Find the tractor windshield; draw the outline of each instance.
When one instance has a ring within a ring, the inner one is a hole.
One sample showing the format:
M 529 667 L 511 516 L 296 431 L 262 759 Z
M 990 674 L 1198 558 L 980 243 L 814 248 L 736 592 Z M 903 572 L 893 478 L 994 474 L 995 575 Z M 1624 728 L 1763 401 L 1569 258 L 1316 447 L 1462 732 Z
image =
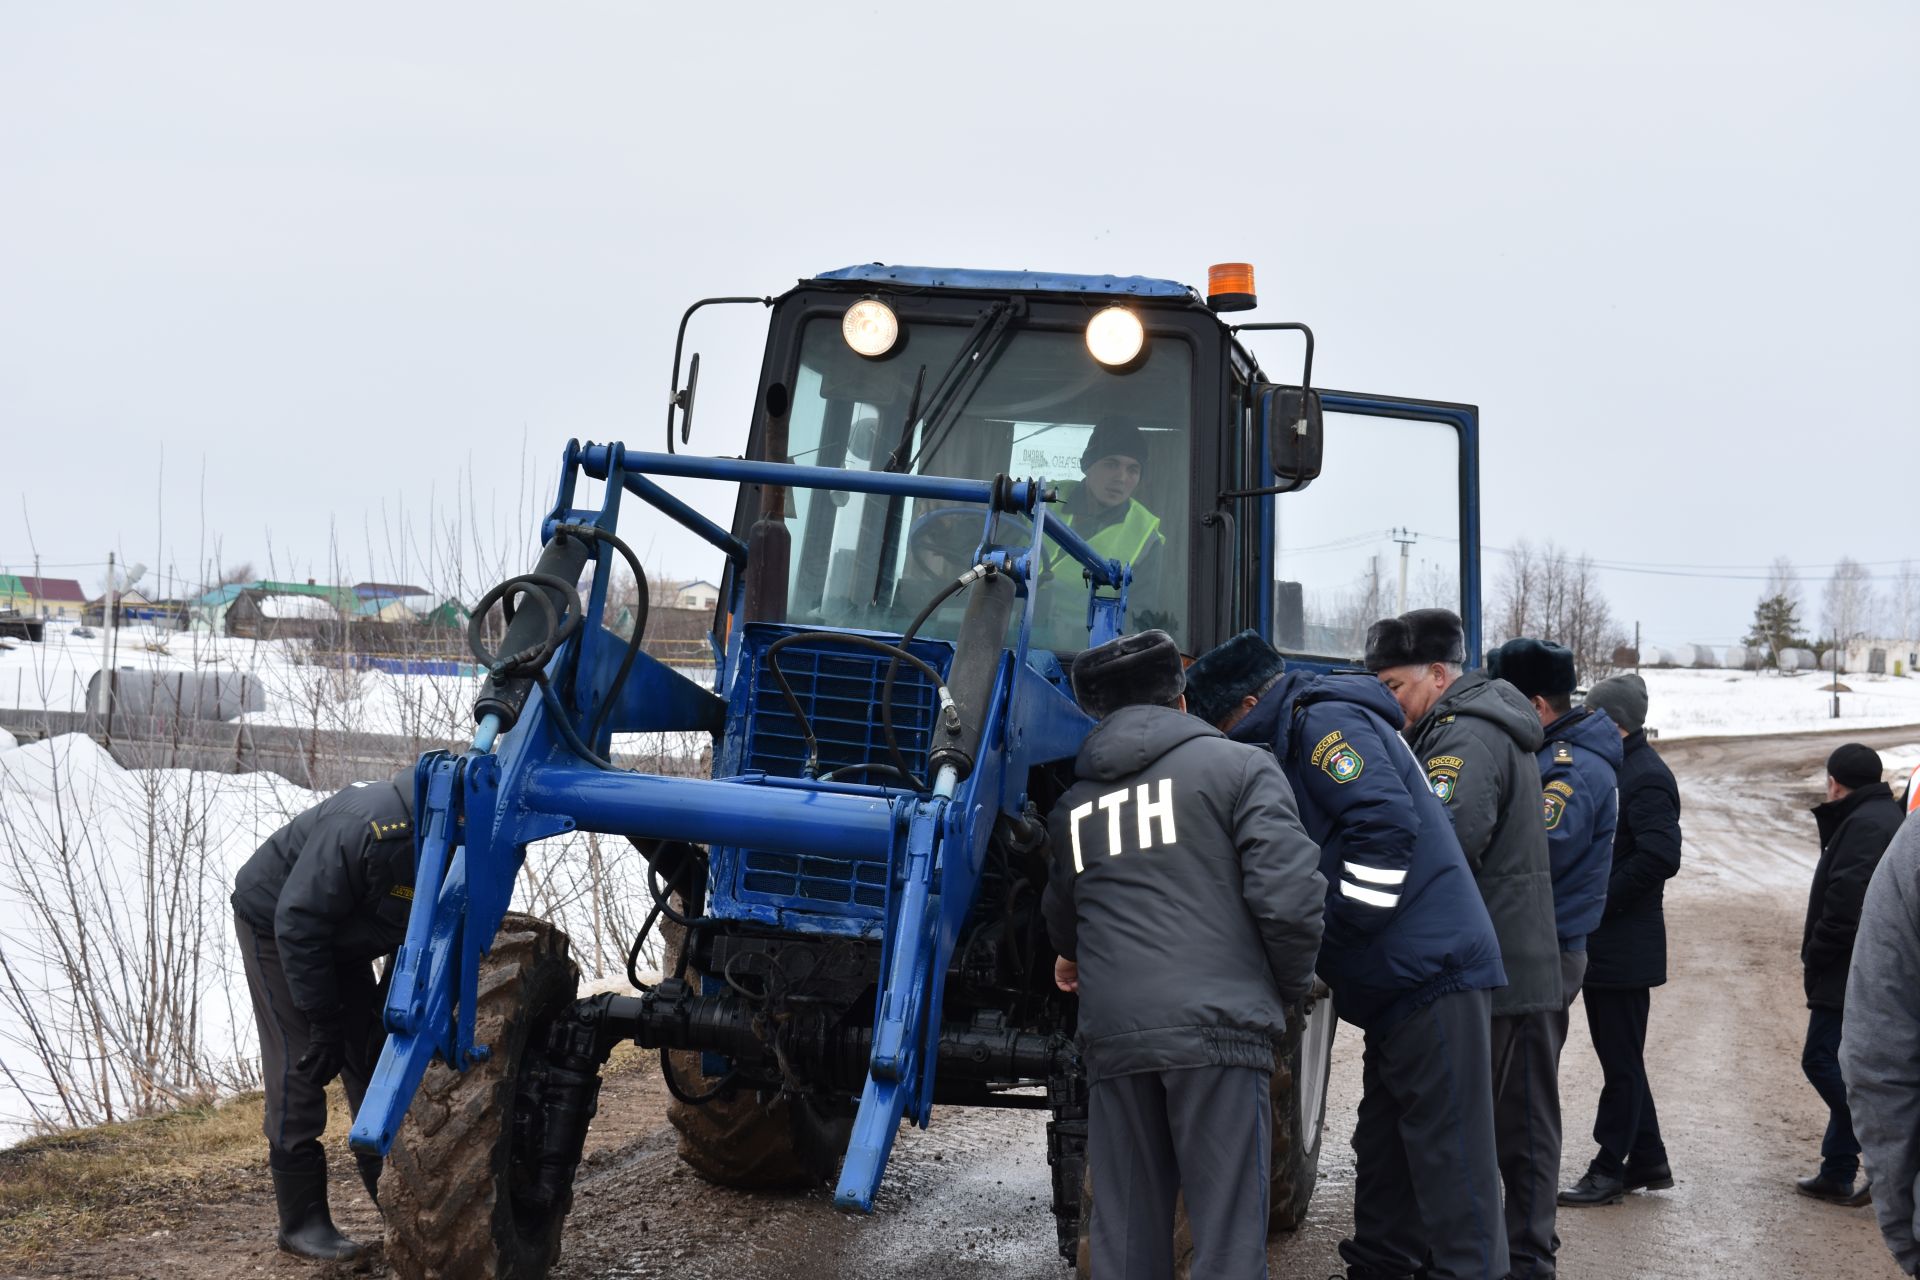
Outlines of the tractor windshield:
M 1186 579 L 1193 352 L 1182 333 L 1152 331 L 1142 356 L 1122 370 L 1102 365 L 1088 353 L 1083 323 L 1051 329 L 1032 317 L 980 346 L 985 370 L 969 391 L 939 407 L 931 403 L 937 385 L 961 353 L 972 330 L 962 323 L 903 320 L 900 343 L 881 360 L 867 359 L 847 346 L 838 316 L 810 320 L 803 331 L 787 427 L 786 458 L 795 463 L 860 470 L 894 471 L 987 480 L 999 474 L 1046 479 L 1060 490 L 1049 517 L 1064 519 L 1102 554 L 1135 565 L 1126 629 L 1162 627 L 1186 644 Z M 787 620 L 812 625 L 899 631 L 934 594 L 968 567 L 987 533 L 984 507 L 911 498 L 794 489 L 785 514 L 793 537 Z M 1065 652 L 1086 647 L 1088 590 L 1081 567 L 1048 543 L 1035 605 L 1033 644 Z M 1025 518 L 1000 517 L 992 529 L 991 545 L 1025 548 L 1033 536 Z M 935 616 L 922 633 L 952 636 L 961 611 L 957 603 Z

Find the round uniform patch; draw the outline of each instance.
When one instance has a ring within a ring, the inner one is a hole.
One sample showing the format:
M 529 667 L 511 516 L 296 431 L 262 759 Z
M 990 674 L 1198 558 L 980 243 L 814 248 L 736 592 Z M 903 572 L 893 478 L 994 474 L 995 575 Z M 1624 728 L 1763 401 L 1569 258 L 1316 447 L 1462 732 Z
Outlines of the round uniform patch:
M 1364 767 L 1363 759 L 1351 745 L 1344 742 L 1328 754 L 1322 765 L 1323 770 L 1338 783 L 1347 783 L 1360 775 Z
M 1428 777 L 1429 785 L 1434 795 L 1444 803 L 1450 803 L 1457 784 L 1457 773 L 1449 768 L 1439 768 L 1429 772 Z

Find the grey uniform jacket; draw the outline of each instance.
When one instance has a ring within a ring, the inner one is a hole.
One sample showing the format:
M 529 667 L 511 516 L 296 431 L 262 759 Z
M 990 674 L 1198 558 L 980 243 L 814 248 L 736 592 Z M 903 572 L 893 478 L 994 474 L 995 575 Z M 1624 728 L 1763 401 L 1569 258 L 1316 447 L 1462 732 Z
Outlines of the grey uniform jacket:
M 1509 983 L 1494 993 L 1493 1012 L 1496 1017 L 1559 1010 L 1562 1006 L 1559 951 L 1548 843 L 1536 754 L 1544 739 L 1543 728 L 1529 701 L 1511 684 L 1476 671 L 1464 673 L 1407 734 L 1434 793 L 1445 802 L 1454 819 L 1456 833 L 1491 916 Z
M 1908 815 L 1877 867 L 1865 896 L 1847 981 L 1840 1058 L 1855 1135 L 1861 1144 L 1882 1236 L 1902 1268 L 1911 1275 L 1920 1271 L 1920 1242 L 1916 1238 L 1916 1181 L 1920 1179 L 1920 813 Z
M 1090 1082 L 1141 1072 L 1208 1066 L 1273 1067 L 1272 1041 L 1284 1028 L 1284 1008 L 1310 990 L 1323 924 L 1326 883 L 1318 870 L 1319 850 L 1301 826 L 1290 785 L 1267 749 L 1231 741 L 1193 716 L 1169 708 L 1133 706 L 1111 714 L 1088 734 L 1075 761 L 1076 782 L 1049 816 L 1053 864 L 1042 907 L 1055 949 L 1080 966 L 1079 1033 Z

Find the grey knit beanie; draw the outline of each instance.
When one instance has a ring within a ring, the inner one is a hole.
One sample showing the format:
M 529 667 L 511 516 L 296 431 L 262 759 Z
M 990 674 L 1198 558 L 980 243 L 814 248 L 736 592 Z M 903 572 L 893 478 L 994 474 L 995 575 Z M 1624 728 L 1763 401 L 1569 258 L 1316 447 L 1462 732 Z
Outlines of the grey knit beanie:
M 1626 673 L 1599 681 L 1588 692 L 1584 705 L 1589 708 L 1603 710 L 1621 728 L 1631 733 L 1644 729 L 1649 705 L 1648 689 L 1644 681 L 1638 674 Z

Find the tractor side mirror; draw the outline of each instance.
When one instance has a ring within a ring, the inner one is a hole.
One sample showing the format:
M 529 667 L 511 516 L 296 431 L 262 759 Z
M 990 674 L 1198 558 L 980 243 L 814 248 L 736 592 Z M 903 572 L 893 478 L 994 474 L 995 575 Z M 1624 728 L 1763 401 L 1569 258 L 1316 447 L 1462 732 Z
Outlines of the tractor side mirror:
M 689 442 L 700 367 L 700 356 L 697 352 L 692 355 L 686 386 L 675 391 L 671 400 L 669 412 L 670 421 L 675 409 L 679 411 L 680 421 L 680 440 L 683 445 Z M 668 433 L 671 438 L 671 426 Z
M 1263 383 L 1258 390 L 1257 401 L 1261 426 L 1269 443 L 1271 465 L 1277 479 L 1295 489 L 1302 488 L 1320 474 L 1323 458 L 1324 428 L 1320 394 L 1314 391 Z

